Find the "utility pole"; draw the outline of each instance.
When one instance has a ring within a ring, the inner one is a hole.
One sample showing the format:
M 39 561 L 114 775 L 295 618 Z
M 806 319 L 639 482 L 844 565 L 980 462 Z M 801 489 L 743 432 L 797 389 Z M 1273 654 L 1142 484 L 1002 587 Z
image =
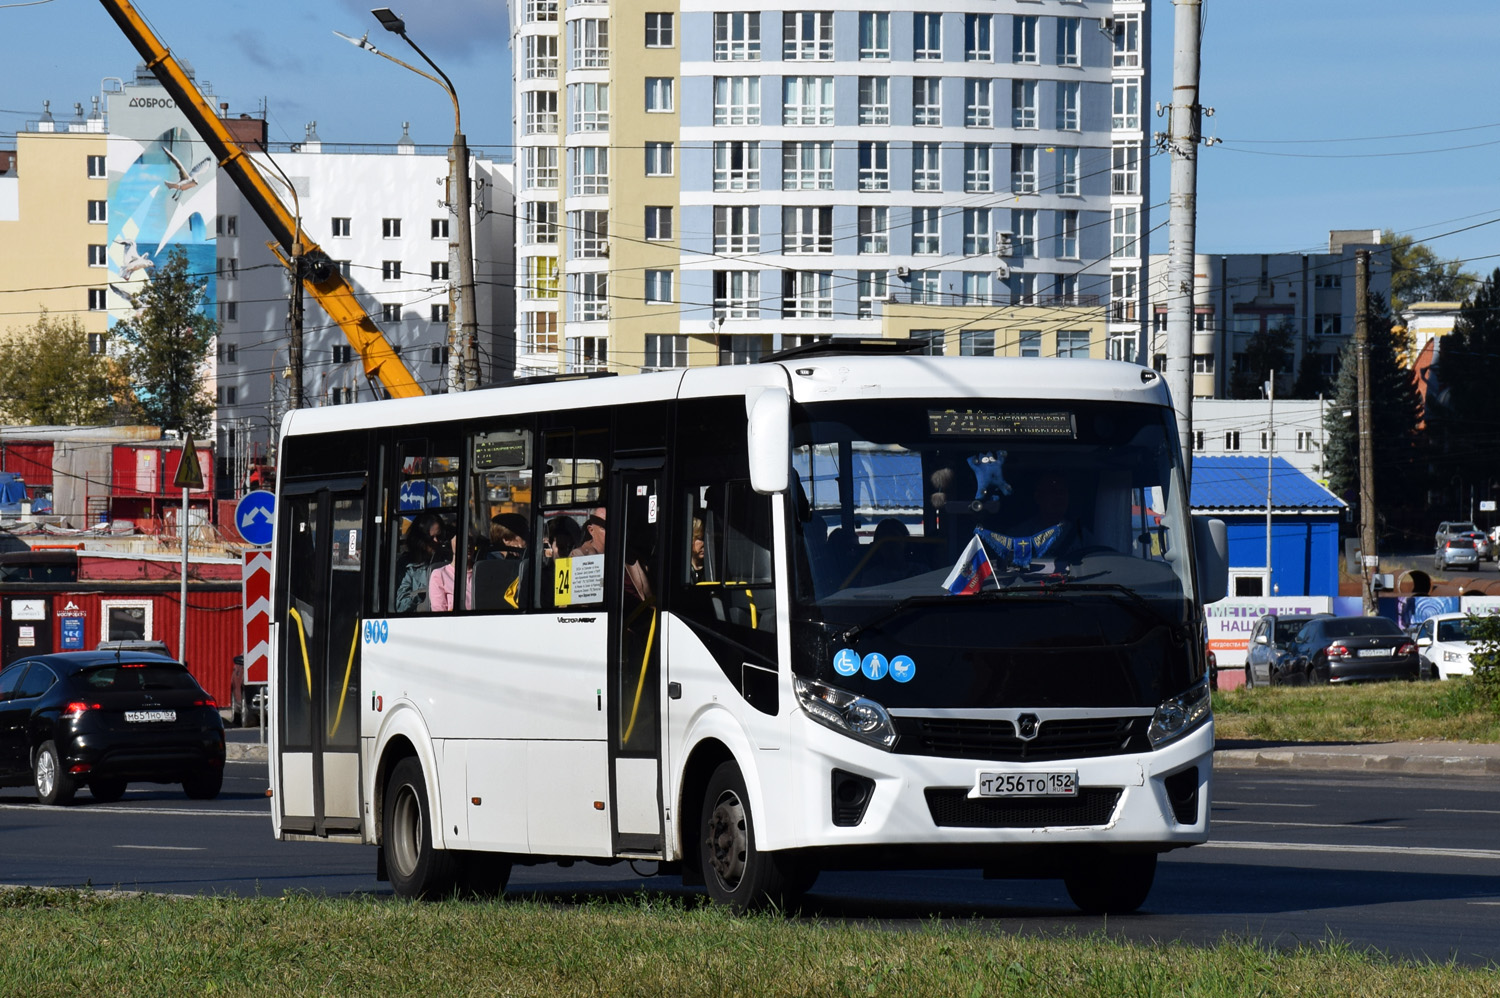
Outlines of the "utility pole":
M 1175 0 L 1173 86 L 1167 142 L 1171 157 L 1171 186 L 1169 200 L 1169 250 L 1167 292 L 1166 380 L 1173 399 L 1185 473 L 1191 481 L 1192 439 L 1192 327 L 1195 298 L 1195 266 L 1196 180 L 1201 108 L 1198 101 L 1200 62 L 1201 0 Z M 1148 238 L 1149 224 L 1142 223 L 1142 239 Z
M 1371 616 L 1377 612 L 1373 578 L 1379 567 L 1376 534 L 1376 524 L 1373 470 L 1373 436 L 1371 418 L 1367 293 L 1369 268 L 1369 251 L 1357 249 L 1355 276 L 1356 311 L 1355 316 L 1355 337 L 1357 368 L 1357 408 L 1359 424 L 1359 480 L 1363 593 L 1364 615 Z
M 1274 394 L 1276 372 L 1274 365 L 1267 380 L 1268 400 L 1268 431 L 1267 440 L 1268 454 L 1267 469 L 1265 562 L 1266 566 L 1266 582 L 1264 592 L 1265 597 L 1276 595 L 1271 582 L 1272 574 L 1273 476 L 1275 449 Z
M 461 390 L 469 391 L 479 388 L 480 374 L 478 347 L 476 292 L 473 265 L 473 244 L 471 228 L 471 176 L 469 168 L 469 153 L 464 133 L 456 130 L 450 150 L 450 200 L 456 215 L 460 288 L 458 298 L 459 348 L 462 352 L 462 371 Z

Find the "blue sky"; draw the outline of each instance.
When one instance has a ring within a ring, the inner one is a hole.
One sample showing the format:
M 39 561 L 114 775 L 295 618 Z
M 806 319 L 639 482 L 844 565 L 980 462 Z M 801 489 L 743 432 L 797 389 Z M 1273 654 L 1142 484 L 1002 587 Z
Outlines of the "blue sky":
M 1499 251 L 1500 212 L 1496 162 L 1500 154 L 1500 109 L 1484 98 L 1495 90 L 1494 40 L 1500 36 L 1500 5 L 1491 0 L 1460 0 L 1414 5 L 1408 0 L 1206 0 L 1201 102 L 1217 111 L 1204 128 L 1224 142 L 1204 150 L 1200 163 L 1198 250 L 1206 253 L 1318 251 L 1331 228 L 1387 228 L 1413 233 L 1447 258 L 1480 258 Z M 440 88 L 333 36 L 334 29 L 357 36 L 368 29 L 375 44 L 409 61 L 417 61 L 400 39 L 383 31 L 363 4 L 350 0 L 137 0 L 157 31 L 235 111 L 253 111 L 266 99 L 273 140 L 298 140 L 311 119 L 325 142 L 395 142 L 406 120 L 417 142 L 446 144 L 451 135 L 451 108 Z M 99 91 L 103 77 L 131 75 L 139 58 L 96 0 L 60 0 L 23 6 L 0 0 L 0 134 L 36 118 L 46 98 L 60 119 Z M 495 0 L 428 0 L 394 5 L 413 37 L 454 81 L 462 100 L 469 144 L 500 155 L 510 142 L 509 60 L 506 6 Z M 1168 0 L 1154 0 L 1152 102 L 1170 99 L 1173 7 Z M 1153 224 L 1164 223 L 1168 183 L 1165 157 L 1155 158 Z M 1467 264 L 1484 274 L 1500 264 L 1498 256 Z M 1156 231 L 1152 249 L 1165 251 L 1164 229 Z

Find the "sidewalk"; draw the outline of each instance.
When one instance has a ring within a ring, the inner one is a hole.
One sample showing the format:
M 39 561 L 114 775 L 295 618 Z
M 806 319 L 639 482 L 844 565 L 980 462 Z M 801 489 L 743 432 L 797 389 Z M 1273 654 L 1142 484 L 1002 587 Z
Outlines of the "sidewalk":
M 1372 772 L 1456 776 L 1500 776 L 1500 744 L 1477 744 L 1445 741 L 1364 743 L 1286 743 L 1226 740 L 1217 743 L 1214 758 L 1214 767 L 1228 769 L 1271 769 Z

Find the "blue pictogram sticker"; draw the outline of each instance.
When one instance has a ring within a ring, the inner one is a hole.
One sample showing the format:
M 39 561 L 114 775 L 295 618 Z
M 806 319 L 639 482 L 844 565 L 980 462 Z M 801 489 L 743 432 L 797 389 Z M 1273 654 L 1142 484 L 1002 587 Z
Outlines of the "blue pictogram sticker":
M 865 656 L 862 663 L 862 670 L 864 675 L 871 680 L 878 680 L 884 678 L 888 670 L 888 663 L 886 657 L 878 653 L 872 653 Z
M 387 641 L 389 630 L 388 622 L 384 620 L 377 621 L 367 620 L 363 626 L 363 639 L 365 644 L 383 643 Z
M 860 658 L 852 649 L 844 648 L 836 653 L 833 660 L 834 669 L 841 676 L 851 676 L 860 670 Z
M 896 682 L 903 683 L 909 682 L 915 675 L 915 662 L 907 655 L 898 655 L 890 660 L 890 675 Z
M 379 623 L 380 634 L 379 635 L 379 641 L 384 644 L 387 641 L 389 632 L 389 626 L 388 621 L 382 620 Z

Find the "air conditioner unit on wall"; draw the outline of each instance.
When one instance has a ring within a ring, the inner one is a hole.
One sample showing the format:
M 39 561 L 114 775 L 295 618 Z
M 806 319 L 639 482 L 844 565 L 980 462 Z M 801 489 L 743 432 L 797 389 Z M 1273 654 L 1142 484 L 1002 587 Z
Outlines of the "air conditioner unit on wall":
M 906 266 L 897 266 L 895 269 L 896 275 L 900 278 L 905 279 L 910 277 L 910 268 Z

